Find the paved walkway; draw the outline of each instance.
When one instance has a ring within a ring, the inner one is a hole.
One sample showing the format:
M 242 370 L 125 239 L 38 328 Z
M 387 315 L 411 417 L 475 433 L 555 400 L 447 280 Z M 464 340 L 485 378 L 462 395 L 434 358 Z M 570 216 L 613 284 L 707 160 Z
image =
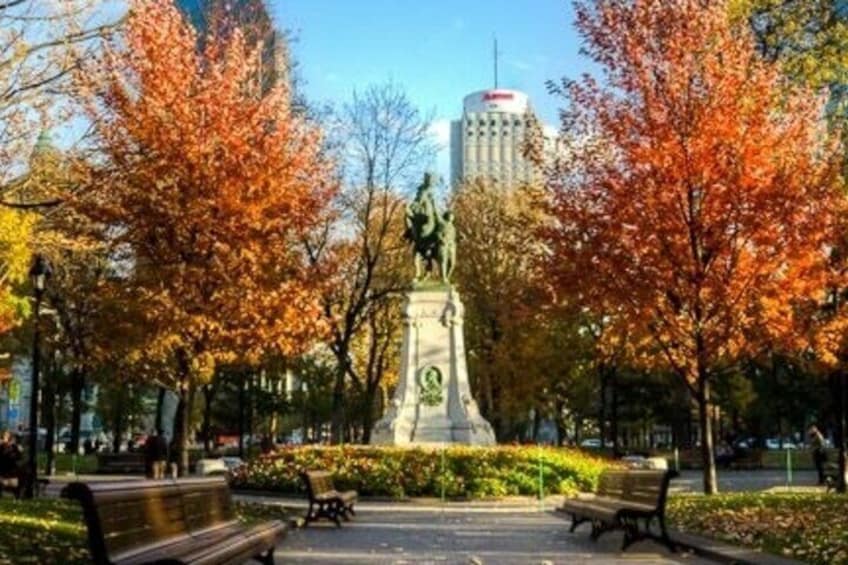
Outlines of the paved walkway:
M 277 563 L 334 564 L 486 564 L 581 564 L 585 563 L 610 564 L 648 563 L 655 564 L 688 563 L 712 563 L 690 555 L 674 555 L 653 542 L 642 542 L 632 545 L 625 554 L 620 553 L 621 533 L 608 533 L 595 544 L 589 538 L 587 525 L 573 534 L 568 533 L 569 521 L 547 512 L 511 512 L 478 510 L 443 512 L 431 509 L 412 512 L 378 511 L 363 505 L 356 518 L 339 529 L 327 522 L 313 524 L 304 529 L 291 530 L 276 552 Z
M 719 492 L 763 491 L 768 490 L 785 490 L 787 482 L 787 475 L 785 470 L 756 470 L 750 471 L 718 470 Z M 682 471 L 681 476 L 673 480 L 670 487 L 671 492 L 692 492 L 699 493 L 703 492 L 703 473 L 699 470 L 693 471 Z M 804 470 L 792 472 L 792 489 L 807 490 L 811 489 L 824 491 L 824 487 L 816 485 L 817 475 L 815 471 Z

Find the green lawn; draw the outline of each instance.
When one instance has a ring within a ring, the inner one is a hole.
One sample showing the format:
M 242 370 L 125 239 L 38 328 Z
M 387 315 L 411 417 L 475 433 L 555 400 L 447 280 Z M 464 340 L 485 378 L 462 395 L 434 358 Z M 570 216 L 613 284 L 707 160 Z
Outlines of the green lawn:
M 680 530 L 716 538 L 767 552 L 794 558 L 807 563 L 826 565 L 848 564 L 848 497 L 834 494 L 783 494 L 741 493 L 712 496 L 678 496 L 668 499 L 668 513 L 670 525 Z
M 91 474 L 96 473 L 97 467 L 97 455 L 77 455 L 75 459 L 71 454 L 60 453 L 55 456 L 56 473 L 61 474 L 69 473 L 84 474 Z M 46 453 L 38 452 L 38 459 L 39 471 L 43 473 L 46 463 Z
M 671 497 L 668 504 L 669 523 L 674 528 L 781 555 L 792 557 L 811 564 L 848 564 L 848 497 L 831 494 L 730 494 L 710 497 L 696 495 Z M 78 503 L 54 499 L 18 501 L 5 497 L 0 500 L 0 565 L 15 563 L 46 563 L 81 564 L 89 562 L 84 528 Z M 285 519 L 285 513 L 279 508 L 237 503 L 238 514 L 246 522 L 271 519 Z
M 0 502 L 0 564 L 23 563 L 59 563 L 71 565 L 90 563 L 80 511 L 78 503 L 51 499 L 40 499 L 28 501 L 17 501 L 6 495 Z
M 67 565 L 90 564 L 85 528 L 78 503 L 59 499 L 41 499 L 21 501 L 6 496 L 0 499 L 0 565 L 29 563 L 34 564 L 51 563 Z M 263 520 L 278 519 L 286 520 L 283 511 L 275 507 L 235 503 L 240 518 L 247 523 Z

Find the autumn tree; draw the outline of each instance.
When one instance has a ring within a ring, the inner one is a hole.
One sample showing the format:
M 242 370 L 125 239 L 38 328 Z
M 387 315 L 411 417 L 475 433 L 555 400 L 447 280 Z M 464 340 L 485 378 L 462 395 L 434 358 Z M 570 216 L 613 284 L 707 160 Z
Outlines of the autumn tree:
M 332 275 L 335 282 L 327 286 L 323 299 L 324 314 L 331 327 L 330 347 L 337 361 L 337 372 L 333 390 L 333 441 L 341 442 L 347 418 L 345 391 L 348 382 L 361 394 L 363 441 L 368 441 L 374 416 L 376 395 L 392 365 L 399 358 L 388 355 L 392 342 L 399 339 L 399 327 L 391 322 L 401 317 L 397 293 L 407 288 L 411 281 L 411 252 L 403 239 L 405 206 L 401 194 L 417 182 L 434 157 L 436 148 L 430 134 L 431 120 L 412 104 L 402 87 L 394 83 L 369 86 L 364 92 L 355 92 L 352 99 L 333 119 L 334 150 L 339 156 L 344 187 L 335 203 L 337 214 L 334 222 L 316 233 L 308 242 L 309 255 L 317 262 L 328 256 L 338 268 Z
M 26 169 L 26 163 L 40 133 L 69 116 L 70 74 L 77 66 L 80 58 L 90 55 L 94 47 L 93 39 L 111 32 L 118 22 L 92 17 L 103 4 L 102 0 L 71 0 L 60 2 L 40 2 L 36 0 L 10 0 L 0 3 L 0 198 L 0 204 L 21 208 L 35 203 L 6 198 L 15 195 L 15 181 Z
M 848 99 L 848 16 L 843 2 L 831 0 L 730 0 L 728 4 L 731 15 L 750 27 L 755 36 L 757 49 L 765 59 L 771 62 L 780 62 L 783 72 L 793 80 L 814 88 L 828 88 L 834 97 L 832 109 L 844 116 Z
M 844 3 L 832 0 L 735 0 L 731 4 L 731 13 L 744 20 L 754 31 L 760 51 L 767 60 L 780 62 L 782 70 L 791 80 L 815 88 L 827 89 L 830 94 L 827 113 L 832 125 L 845 136 L 848 131 L 848 34 L 848 12 Z M 839 491 L 846 491 L 847 473 L 846 436 L 848 432 L 846 391 L 845 362 L 848 352 L 841 338 L 834 340 L 834 328 L 843 324 L 840 319 L 846 316 L 840 300 L 832 300 L 841 293 L 832 286 L 828 292 L 831 297 L 814 317 L 820 338 L 816 340 L 818 357 L 827 361 L 821 371 L 829 374 L 835 418 L 834 436 L 839 452 Z M 833 253 L 831 285 L 839 285 L 845 269 L 845 253 L 840 251 Z M 846 245 L 843 235 L 832 244 L 840 248 Z M 843 174 L 848 175 L 848 155 L 845 155 Z
M 551 300 L 539 265 L 545 249 L 538 232 L 547 219 L 540 205 L 541 191 L 531 186 L 504 187 L 479 179 L 458 186 L 451 203 L 456 218 L 458 259 L 455 278 L 466 308 L 465 324 L 470 377 L 483 414 L 493 423 L 499 439 L 515 438 L 532 408 L 536 414 L 542 413 L 547 376 L 562 372 L 549 364 L 555 359 L 542 359 L 552 346 L 550 339 L 560 332 L 547 333 L 555 322 L 544 307 Z M 558 337 L 562 339 L 572 334 L 563 331 Z M 565 360 L 566 354 L 557 359 Z
M 183 473 L 187 467 L 187 413 L 190 387 L 209 379 L 218 363 L 256 362 L 270 350 L 294 356 L 321 334 L 318 282 L 297 243 L 318 223 L 333 192 L 329 164 L 322 152 L 321 131 L 291 112 L 289 89 L 282 83 L 263 94 L 259 84 L 258 59 L 238 28 L 225 37 L 209 36 L 199 53 L 196 33 L 168 0 L 134 0 L 122 33 L 104 46 L 104 54 L 77 76 L 106 163 L 89 191 L 74 204 L 100 226 L 113 248 L 124 253 L 138 297 L 144 303 L 148 354 L 172 359 L 173 375 L 170 384 L 179 396 L 174 439 Z
M 85 54 L 92 39 L 110 30 L 115 23 L 102 21 L 100 26 L 87 26 L 95 9 L 101 3 L 97 0 L 70 0 L 66 2 L 38 2 L 34 0 L 13 0 L 0 3 L 0 208 L 0 271 L 0 335 L 6 332 L 21 322 L 28 312 L 28 304 L 19 291 L 30 262 L 30 243 L 37 216 L 24 211 L 39 207 L 43 202 L 26 198 L 27 194 L 21 190 L 21 181 L 28 177 L 28 164 L 40 132 L 67 116 L 69 73 L 76 66 L 77 56 Z
M 726 3 L 680 0 L 669 2 L 603 0 L 576 4 L 577 24 L 587 52 L 604 69 L 604 82 L 588 77 L 561 85 L 568 104 L 563 113 L 563 131 L 570 133 L 571 168 L 551 172 L 549 183 L 557 225 L 548 236 L 551 249 L 550 273 L 563 288 L 587 288 L 586 299 L 621 314 L 630 326 L 644 364 L 671 371 L 686 383 L 698 406 L 705 493 L 717 492 L 711 423 L 712 385 L 718 368 L 757 348 L 757 336 L 789 338 L 794 303 L 824 288 L 825 245 L 840 206 L 839 147 L 822 119 L 824 100 L 803 86 L 787 85 L 779 67 L 761 59 L 750 33 L 733 28 Z

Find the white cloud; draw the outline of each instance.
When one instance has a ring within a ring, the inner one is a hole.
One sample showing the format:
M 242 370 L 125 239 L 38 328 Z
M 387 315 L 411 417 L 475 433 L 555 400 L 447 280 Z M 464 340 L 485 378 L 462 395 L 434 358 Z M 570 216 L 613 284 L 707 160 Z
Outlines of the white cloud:
M 531 69 L 532 65 L 528 62 L 524 60 L 515 58 L 507 58 L 505 61 L 509 66 L 517 70 L 522 71 L 527 71 Z
M 443 118 L 432 121 L 430 128 L 430 132 L 439 147 L 436 157 L 435 168 L 436 172 L 440 178 L 440 183 L 449 183 L 450 163 L 450 142 L 451 120 Z
M 451 121 L 447 119 L 437 119 L 432 122 L 430 126 L 430 133 L 435 139 L 441 148 L 449 147 L 450 139 L 450 135 Z

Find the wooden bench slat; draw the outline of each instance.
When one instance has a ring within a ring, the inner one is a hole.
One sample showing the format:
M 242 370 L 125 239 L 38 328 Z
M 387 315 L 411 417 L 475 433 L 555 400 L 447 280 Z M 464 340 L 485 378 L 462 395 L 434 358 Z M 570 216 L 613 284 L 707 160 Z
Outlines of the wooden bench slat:
M 625 529 L 625 536 L 622 551 L 638 539 L 649 538 L 657 539 L 674 551 L 674 545 L 668 536 L 665 524 L 665 506 L 671 473 L 663 470 L 605 470 L 599 478 L 596 496 L 589 498 L 578 498 L 566 500 L 560 510 L 572 516 L 571 533 L 582 523 L 588 521 L 592 523 L 592 539 L 596 539 L 606 531 L 616 529 Z M 659 522 L 660 532 L 659 536 L 653 534 L 649 525 L 655 520 Z
M 270 521 L 248 529 L 237 521 L 229 487 L 223 477 L 171 481 L 134 481 L 86 483 L 72 483 L 63 490 L 62 496 L 80 501 L 88 530 L 93 562 L 97 564 L 118 563 L 129 564 L 165 561 L 172 563 L 233 563 L 255 558 L 269 564 L 273 563 L 273 554 L 277 541 L 285 531 L 285 525 L 278 521 Z

